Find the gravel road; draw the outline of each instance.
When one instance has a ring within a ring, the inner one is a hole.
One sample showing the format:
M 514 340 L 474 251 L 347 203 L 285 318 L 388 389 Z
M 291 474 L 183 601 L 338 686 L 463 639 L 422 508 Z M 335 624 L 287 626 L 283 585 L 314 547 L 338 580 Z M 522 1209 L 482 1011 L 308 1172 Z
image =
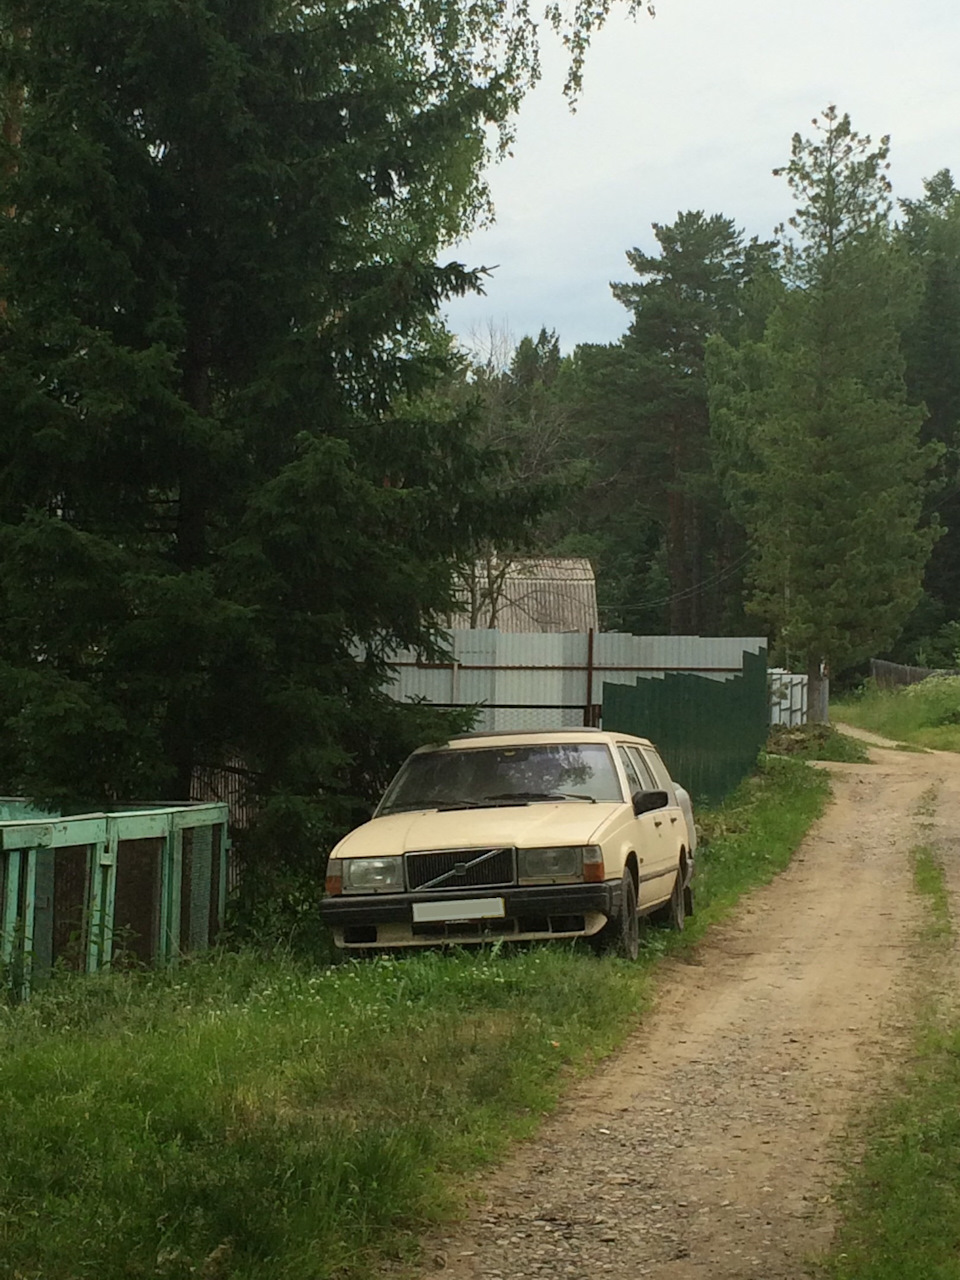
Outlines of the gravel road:
M 499 1170 L 485 1175 L 469 1218 L 426 1244 L 427 1274 L 451 1280 L 576 1280 L 656 1278 L 660 1280 L 800 1280 L 829 1245 L 835 1220 L 831 1196 L 839 1171 L 852 1118 L 905 1050 L 912 996 L 920 981 L 914 942 L 922 908 L 912 888 L 909 849 L 932 836 L 956 854 L 960 823 L 960 756 L 874 748 L 872 765 L 831 765 L 835 798 L 784 874 L 746 900 L 731 920 L 712 931 L 688 961 L 665 964 L 654 1008 L 622 1051 L 574 1089 L 536 1138 L 522 1145 Z M 955 856 L 947 876 L 960 894 Z

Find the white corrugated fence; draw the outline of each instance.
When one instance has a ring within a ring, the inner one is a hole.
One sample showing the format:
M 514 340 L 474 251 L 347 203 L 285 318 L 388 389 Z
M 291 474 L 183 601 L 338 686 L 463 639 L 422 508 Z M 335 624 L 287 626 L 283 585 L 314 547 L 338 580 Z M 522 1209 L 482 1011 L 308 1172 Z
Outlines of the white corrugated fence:
M 477 729 L 545 729 L 598 723 L 603 683 L 634 684 L 638 678 L 663 678 L 669 671 L 696 674 L 723 681 L 741 673 L 743 651 L 756 653 L 768 646 L 764 637 L 637 636 L 613 632 L 535 634 L 505 633 L 495 630 L 457 629 L 449 632 L 450 661 L 439 663 L 421 663 L 414 651 L 400 651 L 392 660 L 397 671 L 387 690 L 400 701 L 424 701 L 443 706 L 482 705 Z

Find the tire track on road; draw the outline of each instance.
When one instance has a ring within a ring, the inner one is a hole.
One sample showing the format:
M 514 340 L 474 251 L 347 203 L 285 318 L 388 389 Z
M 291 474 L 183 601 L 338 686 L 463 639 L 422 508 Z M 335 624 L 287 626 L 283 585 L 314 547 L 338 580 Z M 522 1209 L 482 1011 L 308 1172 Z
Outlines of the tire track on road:
M 448 1280 L 510 1280 L 656 1277 L 660 1280 L 795 1279 L 829 1246 L 835 1220 L 831 1196 L 844 1134 L 857 1107 L 879 1085 L 888 1066 L 897 1061 L 909 1028 L 914 940 L 921 909 L 913 890 L 908 852 L 916 842 L 916 804 L 933 781 L 945 788 L 940 822 L 960 830 L 960 758 L 875 750 L 871 766 L 831 765 L 835 796 L 784 874 L 745 900 L 730 921 L 712 931 L 688 962 L 675 960 L 663 965 L 655 1007 L 622 1051 L 573 1089 L 555 1115 L 498 1170 L 483 1177 L 481 1199 L 466 1222 L 430 1240 L 426 1254 Z

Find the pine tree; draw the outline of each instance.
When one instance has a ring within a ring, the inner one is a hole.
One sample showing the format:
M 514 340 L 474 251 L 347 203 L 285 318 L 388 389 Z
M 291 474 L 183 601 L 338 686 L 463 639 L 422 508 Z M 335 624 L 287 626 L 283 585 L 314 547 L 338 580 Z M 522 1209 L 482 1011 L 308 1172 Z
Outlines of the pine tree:
M 925 405 L 928 415 L 922 430 L 922 439 L 938 444 L 942 451 L 927 504 L 930 516 L 939 519 L 944 533 L 933 549 L 924 577 L 924 598 L 909 622 L 909 650 L 904 660 L 930 661 L 931 665 L 953 666 L 955 660 L 957 621 L 960 617 L 960 197 L 950 173 L 944 169 L 925 182 L 923 199 L 899 201 L 904 218 L 896 239 L 918 277 L 917 296 L 904 325 L 905 379 L 912 402 Z
M 664 597 L 663 625 L 675 634 L 719 631 L 730 619 L 725 605 L 742 551 L 736 544 L 737 531 L 726 518 L 712 463 L 704 358 L 710 335 L 734 332 L 745 322 L 749 281 L 771 269 L 769 246 L 745 242 L 732 220 L 688 210 L 671 225 L 653 225 L 660 252 L 653 256 L 635 248 L 626 255 L 639 280 L 611 285 L 615 297 L 631 312 L 630 328 L 618 344 L 580 348 L 577 354 L 583 385 L 582 416 L 601 460 L 599 484 L 606 491 L 602 510 L 618 524 L 617 547 L 631 546 L 636 565 L 626 578 L 621 606 L 626 624 L 641 622 L 636 597 Z
M 798 203 L 783 250 L 790 289 L 770 318 L 762 340 L 733 347 L 718 341 L 711 354 L 715 431 L 731 462 L 728 477 L 751 538 L 751 608 L 773 628 L 783 661 L 809 668 L 812 717 L 825 717 L 821 671 L 856 663 L 890 644 L 919 595 L 923 569 L 935 532 L 920 527 L 924 484 L 933 456 L 919 441 L 923 411 L 907 402 L 897 322 L 898 295 L 906 283 L 897 257 L 890 251 L 888 159 L 889 139 L 876 146 L 853 130 L 848 116 L 828 108 L 812 141 L 795 134 L 790 163 L 782 170 Z

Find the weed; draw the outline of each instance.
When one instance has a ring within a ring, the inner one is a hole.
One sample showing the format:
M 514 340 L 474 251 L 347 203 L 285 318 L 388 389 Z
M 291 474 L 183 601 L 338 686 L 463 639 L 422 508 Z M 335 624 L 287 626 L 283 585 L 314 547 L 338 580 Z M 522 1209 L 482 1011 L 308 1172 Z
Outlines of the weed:
M 894 1089 L 867 1120 L 865 1153 L 859 1166 L 852 1170 L 839 1198 L 844 1213 L 834 1249 L 824 1268 L 834 1280 L 926 1280 L 958 1276 L 957 1204 L 960 1199 L 960 1114 L 955 1103 L 960 1092 L 960 1028 L 938 1003 L 936 984 L 929 980 L 919 1006 L 914 1055 Z M 941 857 L 935 847 L 921 845 L 911 851 L 915 889 L 928 908 L 916 943 L 924 974 L 935 973 L 952 944 L 952 925 Z M 931 796 L 926 796 L 918 811 L 921 820 L 928 815 Z
M 555 1104 L 567 1077 L 616 1047 L 642 1016 L 659 953 L 695 945 L 707 924 L 729 910 L 739 894 L 780 870 L 825 799 L 828 779 L 797 761 L 771 759 L 725 806 L 704 815 L 697 913 L 683 936 L 653 929 L 639 964 L 595 958 L 586 947 L 566 946 L 424 953 L 312 967 L 283 951 L 220 952 L 167 971 L 115 971 L 84 979 L 60 973 L 28 1005 L 0 1009 L 0 1251 L 8 1274 L 48 1280 L 180 1280 L 203 1275 L 233 1280 L 353 1280 L 382 1271 L 378 1258 L 403 1254 L 428 1223 L 454 1211 L 457 1176 L 493 1160 Z
M 856 763 L 870 763 L 869 751 L 863 743 L 840 732 L 828 724 L 808 724 L 794 727 L 778 726 L 771 731 L 767 747 L 769 752 L 805 760 L 811 760 Z
M 922 682 L 896 690 L 883 690 L 869 684 L 855 697 L 833 704 L 832 710 L 836 718 L 915 747 L 959 751 L 960 747 L 960 677 L 931 677 Z
M 926 900 L 927 912 L 923 929 L 923 940 L 927 943 L 946 942 L 950 938 L 952 931 L 948 897 L 944 882 L 943 868 L 938 853 L 934 848 L 925 845 L 914 848 L 911 852 L 914 888 Z

